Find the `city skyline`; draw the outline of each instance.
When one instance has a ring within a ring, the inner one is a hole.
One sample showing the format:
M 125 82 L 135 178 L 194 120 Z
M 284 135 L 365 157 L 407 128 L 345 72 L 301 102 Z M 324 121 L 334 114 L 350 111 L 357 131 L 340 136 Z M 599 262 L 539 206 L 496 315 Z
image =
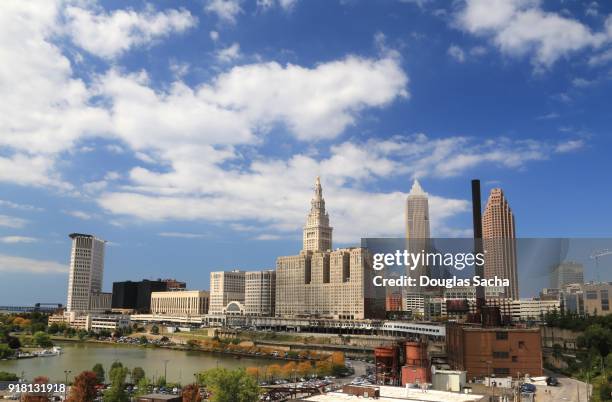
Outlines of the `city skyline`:
M 314 176 L 323 177 L 336 247 L 358 245 L 360 237 L 403 236 L 403 207 L 412 182 L 417 178 L 430 195 L 431 237 L 470 237 L 469 180 L 476 177 L 483 181 L 483 194 L 502 186 L 520 223 L 517 237 L 612 237 L 608 177 L 610 140 L 610 36 L 606 26 L 612 6 L 603 2 L 594 9 L 578 4 L 511 4 L 499 20 L 476 23 L 477 2 L 391 2 L 374 6 L 365 2 L 260 2 L 235 0 L 232 8 L 221 9 L 216 2 L 123 2 L 119 4 L 42 2 L 33 8 L 18 2 L 2 4 L 0 20 L 0 51 L 10 62 L 0 75 L 3 106 L 0 123 L 0 303 L 29 304 L 40 301 L 63 301 L 66 293 L 70 242 L 66 233 L 91 233 L 107 240 L 104 291 L 115 281 L 175 277 L 188 282 L 191 288 L 209 289 L 209 273 L 223 269 L 259 270 L 273 267 L 276 256 L 296 254 Z M 526 30 L 516 22 L 526 13 L 577 28 L 572 47 L 552 32 L 521 36 L 517 42 L 507 43 L 503 32 Z M 22 286 L 40 289 L 37 296 L 18 291 Z M 591 266 L 585 265 L 585 279 L 594 279 Z M 322 22 L 316 30 L 309 25 L 315 15 Z M 576 215 L 576 205 L 590 206 Z M 114 22 L 129 19 L 127 28 Z

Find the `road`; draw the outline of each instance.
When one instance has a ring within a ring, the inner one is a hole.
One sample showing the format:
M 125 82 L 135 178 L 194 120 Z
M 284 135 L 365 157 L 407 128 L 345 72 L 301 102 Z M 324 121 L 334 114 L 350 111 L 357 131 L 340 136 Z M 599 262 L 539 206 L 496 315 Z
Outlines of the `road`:
M 536 400 L 540 402 L 558 402 L 562 401 L 575 402 L 588 402 L 587 395 L 587 384 L 578 380 L 552 373 L 545 373 L 548 375 L 557 377 L 561 385 L 559 386 L 551 387 L 544 385 L 536 385 L 537 390 L 536 395 Z

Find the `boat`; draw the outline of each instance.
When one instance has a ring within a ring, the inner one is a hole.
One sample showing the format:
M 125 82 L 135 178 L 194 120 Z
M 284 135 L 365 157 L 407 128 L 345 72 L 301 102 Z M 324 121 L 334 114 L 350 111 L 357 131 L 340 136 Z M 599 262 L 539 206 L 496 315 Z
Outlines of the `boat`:
M 57 356 L 61 354 L 63 350 L 59 347 L 54 347 L 51 349 L 45 349 L 41 351 L 35 352 L 33 352 L 34 355 L 40 357 L 44 357 Z

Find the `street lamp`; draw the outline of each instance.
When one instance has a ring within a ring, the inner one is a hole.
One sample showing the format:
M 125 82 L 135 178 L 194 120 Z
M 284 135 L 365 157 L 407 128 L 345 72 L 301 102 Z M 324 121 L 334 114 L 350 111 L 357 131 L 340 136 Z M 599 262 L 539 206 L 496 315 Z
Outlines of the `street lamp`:
M 69 370 L 64 370 L 65 378 L 64 396 L 64 400 L 66 400 L 67 396 L 68 380 L 68 375 L 72 372 Z
M 164 362 L 164 382 L 168 383 L 167 382 L 167 365 L 169 361 L 170 360 L 166 360 L 162 361 Z

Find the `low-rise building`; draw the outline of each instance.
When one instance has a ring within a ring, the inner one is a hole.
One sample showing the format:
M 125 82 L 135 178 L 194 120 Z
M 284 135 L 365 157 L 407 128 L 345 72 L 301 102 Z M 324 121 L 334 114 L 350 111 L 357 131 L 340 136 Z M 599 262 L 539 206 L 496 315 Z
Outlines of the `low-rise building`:
M 584 301 L 584 309 L 586 314 L 591 315 L 607 315 L 611 313 L 610 304 L 610 296 L 612 293 L 612 282 L 591 282 L 583 285 Z
M 446 331 L 446 347 L 449 363 L 453 369 L 466 371 L 469 379 L 494 375 L 500 377 L 510 376 L 514 377 L 528 375 L 533 376 L 541 376 L 543 372 L 542 337 L 540 328 L 494 327 L 486 327 L 471 325 L 448 324 Z
M 186 290 L 184 291 L 151 292 L 151 313 L 155 315 L 168 315 L 193 316 L 204 315 L 208 313 L 210 296 L 208 291 L 191 290 L 191 291 Z

